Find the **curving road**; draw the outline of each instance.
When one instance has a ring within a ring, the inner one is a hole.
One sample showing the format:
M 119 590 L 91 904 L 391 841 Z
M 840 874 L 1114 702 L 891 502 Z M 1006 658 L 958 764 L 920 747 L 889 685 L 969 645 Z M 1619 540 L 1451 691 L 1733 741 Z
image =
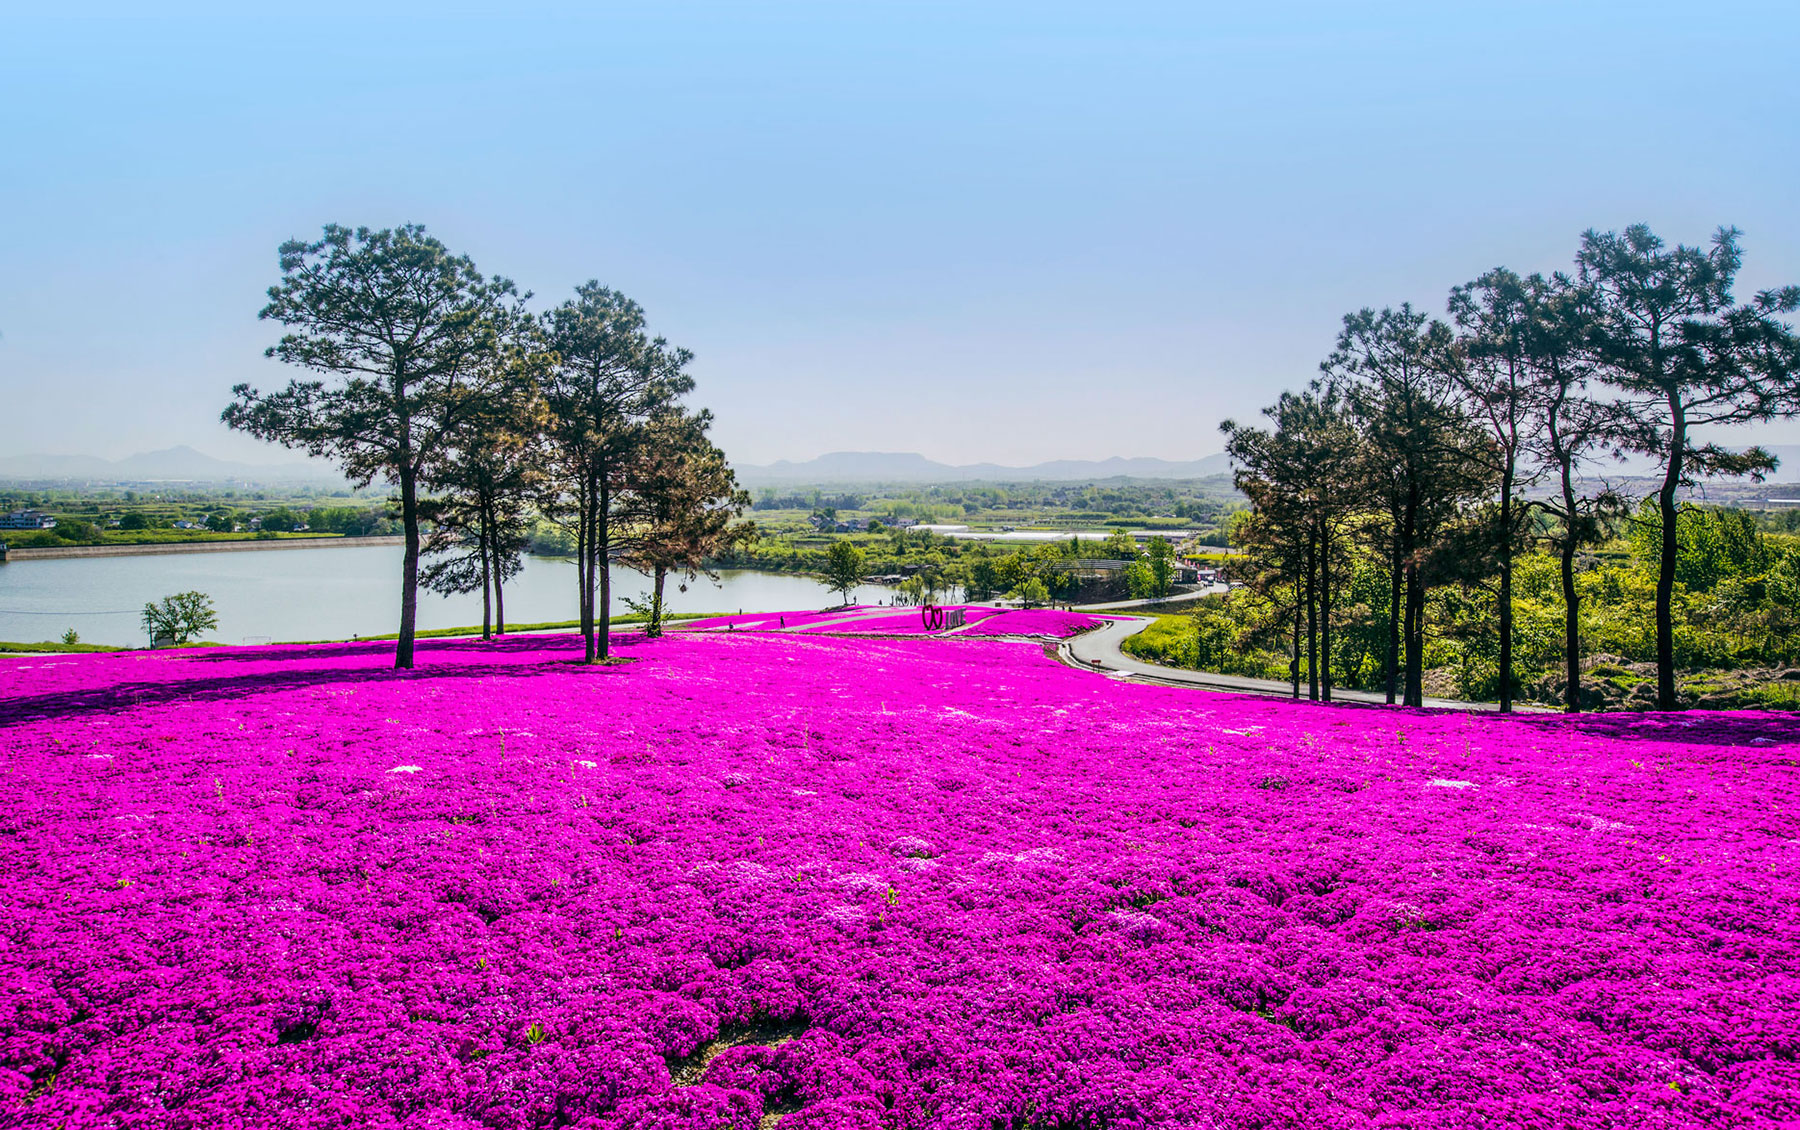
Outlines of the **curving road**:
M 1152 619 L 1118 617 L 1105 626 L 1076 636 L 1059 646 L 1059 657 L 1071 665 L 1120 678 L 1213 690 L 1288 698 L 1292 697 L 1292 686 L 1289 682 L 1189 670 L 1145 662 L 1122 652 L 1122 641 L 1148 627 Z M 1333 702 L 1386 705 L 1385 694 L 1339 688 L 1333 688 Z M 1423 705 L 1428 708 L 1470 710 L 1498 710 L 1495 704 L 1426 698 Z M 1542 709 L 1519 706 L 1521 711 Z

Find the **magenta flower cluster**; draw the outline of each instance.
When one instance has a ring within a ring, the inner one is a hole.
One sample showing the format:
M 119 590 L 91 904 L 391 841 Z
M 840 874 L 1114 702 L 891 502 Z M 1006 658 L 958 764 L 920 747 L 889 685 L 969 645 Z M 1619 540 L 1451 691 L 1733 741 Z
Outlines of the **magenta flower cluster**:
M 872 606 L 856 606 L 824 612 L 799 611 L 714 617 L 678 625 L 682 631 L 769 631 L 796 630 L 812 634 L 894 635 L 935 634 L 918 608 L 884 611 Z M 1032 636 L 1060 640 L 1105 623 L 1103 617 L 1051 609 L 1009 610 L 983 605 L 945 605 L 943 611 L 962 611 L 965 626 L 947 630 L 951 635 L 976 636 Z
M 1123 683 L 1057 665 L 1038 647 L 1012 642 L 706 632 L 620 640 L 621 664 L 585 668 L 569 636 L 425 643 L 418 671 L 397 674 L 379 644 L 35 657 L 0 667 L 0 1127 L 729 1130 L 1080 1128 L 1775 1127 L 1800 1116 L 1800 725 L 1784 714 L 1513 718 L 1321 707 Z
M 806 630 L 810 633 L 825 632 L 844 632 L 857 634 L 902 635 L 918 635 L 931 633 L 922 607 L 895 609 L 887 614 L 863 616 L 854 620 L 837 624 L 827 623 L 809 626 Z M 965 625 L 970 625 L 999 614 L 1001 610 L 985 606 L 944 605 L 939 607 L 946 613 L 956 610 L 963 612 Z
M 670 629 L 684 631 L 718 631 L 735 630 L 776 631 L 841 620 L 857 618 L 870 612 L 873 606 L 852 605 L 834 609 L 747 613 L 708 617 L 696 620 L 670 623 Z
M 1004 635 L 1035 636 L 1062 640 L 1106 622 L 1103 617 L 1052 609 L 1024 609 L 1005 612 L 975 623 L 957 634 L 971 636 L 1000 636 Z

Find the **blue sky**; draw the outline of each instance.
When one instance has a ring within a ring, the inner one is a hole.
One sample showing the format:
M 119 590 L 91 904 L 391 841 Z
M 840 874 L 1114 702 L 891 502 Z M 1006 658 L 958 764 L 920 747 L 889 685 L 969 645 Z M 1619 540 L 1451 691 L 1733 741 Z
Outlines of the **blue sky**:
M 0 373 L 10 449 L 119 455 L 179 443 L 256 462 L 288 459 L 215 423 L 233 382 L 279 385 L 290 374 L 260 354 L 278 330 L 256 319 L 282 239 L 314 236 L 324 222 L 386 226 L 411 220 L 553 303 L 591 276 L 640 300 L 658 332 L 696 352 L 697 401 L 715 409 L 716 437 L 736 461 L 757 463 L 842 449 L 916 451 L 951 462 L 1211 454 L 1222 416 L 1244 417 L 1313 375 L 1347 309 L 1408 301 L 1440 309 L 1447 289 L 1498 263 L 1529 271 L 1567 266 L 1582 230 L 1648 222 L 1668 240 L 1703 241 L 1722 222 L 1745 229 L 1741 290 L 1800 280 L 1800 8 L 1770 4 L 845 4 L 313 6 L 268 14 L 174 6 L 153 18 L 91 8 L 74 17 L 14 12 L 0 38 Z M 1745 438 L 1800 442 L 1793 423 Z

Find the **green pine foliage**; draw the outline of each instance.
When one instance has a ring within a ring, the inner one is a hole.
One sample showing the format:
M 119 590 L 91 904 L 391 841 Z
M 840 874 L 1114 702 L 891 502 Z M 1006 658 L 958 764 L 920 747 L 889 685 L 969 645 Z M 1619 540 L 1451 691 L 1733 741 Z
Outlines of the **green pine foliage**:
M 1742 509 L 1693 506 L 1681 511 L 1675 601 L 1675 663 L 1684 672 L 1800 665 L 1800 536 L 1760 528 L 1756 516 Z M 1654 505 L 1647 505 L 1623 536 L 1582 559 L 1577 578 L 1583 646 L 1594 675 L 1629 687 L 1637 678 L 1626 667 L 1656 661 L 1655 611 L 1658 530 Z M 1291 623 L 1248 588 L 1205 600 L 1190 614 L 1164 616 L 1124 645 L 1128 653 L 1182 668 L 1286 679 Z M 1438 585 L 1430 593 L 1425 669 L 1450 673 L 1459 698 L 1490 701 L 1498 697 L 1497 593 L 1491 583 Z M 1555 704 L 1540 688 L 1561 672 L 1563 608 L 1556 558 L 1538 550 L 1519 557 L 1514 575 L 1516 684 L 1522 699 Z M 1341 686 L 1380 690 L 1386 622 L 1386 575 L 1382 563 L 1364 554 L 1356 560 L 1334 630 L 1332 669 Z M 1765 706 L 1791 709 L 1800 686 L 1759 687 L 1752 695 Z

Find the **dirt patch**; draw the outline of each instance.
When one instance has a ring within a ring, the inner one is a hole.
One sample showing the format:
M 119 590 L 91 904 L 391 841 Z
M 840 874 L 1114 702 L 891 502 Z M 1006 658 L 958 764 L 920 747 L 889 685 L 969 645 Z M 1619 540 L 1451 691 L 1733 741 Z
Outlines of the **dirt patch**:
M 727 1026 L 718 1038 L 704 1045 L 687 1057 L 669 1059 L 668 1063 L 672 1085 L 679 1087 L 693 1086 L 700 1082 L 707 1066 L 717 1056 L 730 1048 L 746 1045 L 777 1047 L 805 1033 L 811 1025 L 804 1017 L 782 1021 L 764 1021 L 745 1026 Z

